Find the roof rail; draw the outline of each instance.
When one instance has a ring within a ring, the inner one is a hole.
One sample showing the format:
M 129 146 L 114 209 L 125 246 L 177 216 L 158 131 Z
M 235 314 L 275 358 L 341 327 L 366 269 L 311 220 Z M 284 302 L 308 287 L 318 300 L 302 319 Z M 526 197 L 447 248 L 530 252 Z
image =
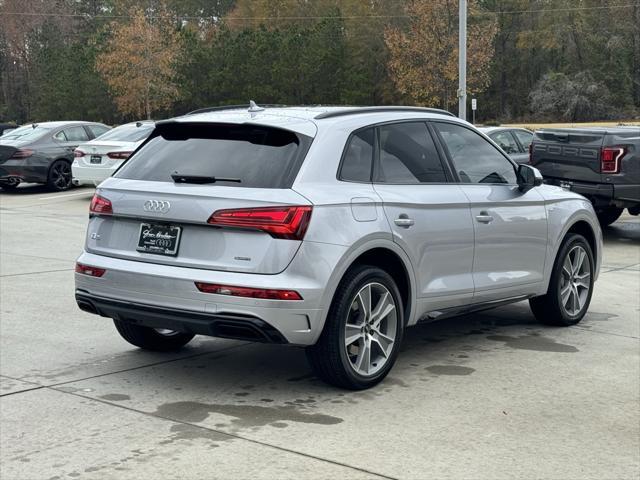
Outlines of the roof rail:
M 219 111 L 232 110 L 246 110 L 251 107 L 245 103 L 241 105 L 229 105 L 221 106 L 207 107 L 199 109 L 189 112 L 183 115 L 189 115 L 203 113 Z M 260 107 L 278 108 L 287 107 L 287 105 L 279 104 L 261 104 Z
M 432 113 L 445 115 L 455 117 L 455 115 L 445 110 L 433 108 L 409 106 L 376 106 L 372 107 L 359 107 L 321 113 L 313 118 L 320 119 L 332 118 L 349 115 L 367 113 L 372 113 L 406 111 L 415 112 Z

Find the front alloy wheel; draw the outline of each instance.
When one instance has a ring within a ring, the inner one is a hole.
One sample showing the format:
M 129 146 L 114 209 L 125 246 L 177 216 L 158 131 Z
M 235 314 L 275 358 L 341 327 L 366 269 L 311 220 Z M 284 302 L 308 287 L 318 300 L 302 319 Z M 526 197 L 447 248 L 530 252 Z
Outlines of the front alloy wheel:
M 589 297 L 591 286 L 591 268 L 589 258 L 583 246 L 577 245 L 570 250 L 566 257 L 563 265 L 561 281 L 559 287 L 562 306 L 570 316 L 575 316 L 579 314 L 584 307 Z
M 72 175 L 71 166 L 67 161 L 59 160 L 52 164 L 49 171 L 47 185 L 54 191 L 61 191 L 66 190 L 71 186 L 72 180 Z
M 576 324 L 582 320 L 588 309 L 593 291 L 594 273 L 594 255 L 591 247 L 585 237 L 579 234 L 570 233 L 564 240 L 557 255 L 552 272 L 547 293 L 541 296 L 530 299 L 530 306 L 536 318 L 542 323 L 559 326 L 567 326 Z

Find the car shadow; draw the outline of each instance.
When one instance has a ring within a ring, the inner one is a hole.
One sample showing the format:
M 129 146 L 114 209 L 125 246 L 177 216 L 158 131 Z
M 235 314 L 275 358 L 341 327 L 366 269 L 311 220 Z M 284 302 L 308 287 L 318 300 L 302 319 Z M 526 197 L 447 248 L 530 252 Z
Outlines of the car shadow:
M 636 217 L 628 217 L 623 220 L 615 223 L 607 227 L 602 229 L 604 243 L 609 244 L 640 243 L 640 222 L 632 220 Z M 628 221 L 623 221 L 628 219 Z
M 60 192 L 53 191 L 45 185 L 41 184 L 25 183 L 26 184 L 21 184 L 16 188 L 12 190 L 8 190 L 0 189 L 0 196 L 4 195 L 9 196 L 20 196 L 40 194 L 46 194 L 54 196 L 55 195 L 76 192 L 80 192 L 84 190 L 90 191 L 88 190 L 93 187 L 84 186 L 80 187 L 72 186 L 67 190 Z

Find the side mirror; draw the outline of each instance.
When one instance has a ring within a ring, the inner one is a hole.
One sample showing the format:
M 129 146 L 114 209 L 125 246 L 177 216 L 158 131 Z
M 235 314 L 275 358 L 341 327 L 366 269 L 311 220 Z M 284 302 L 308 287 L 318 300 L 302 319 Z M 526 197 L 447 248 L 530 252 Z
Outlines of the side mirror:
M 529 165 L 525 164 L 520 164 L 518 167 L 518 183 L 520 191 L 524 193 L 535 187 L 542 185 L 543 181 L 542 175 L 538 169 Z

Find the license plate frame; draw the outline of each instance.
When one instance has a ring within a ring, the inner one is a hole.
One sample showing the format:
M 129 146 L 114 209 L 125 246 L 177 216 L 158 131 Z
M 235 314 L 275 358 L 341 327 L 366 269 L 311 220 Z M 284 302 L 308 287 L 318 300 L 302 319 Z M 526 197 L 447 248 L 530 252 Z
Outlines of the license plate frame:
M 91 155 L 90 158 L 90 164 L 101 164 L 102 162 L 102 155 Z
M 181 226 L 157 223 L 149 223 L 143 222 L 140 226 L 136 250 L 139 252 L 167 256 L 177 256 L 181 238 L 182 230 Z

